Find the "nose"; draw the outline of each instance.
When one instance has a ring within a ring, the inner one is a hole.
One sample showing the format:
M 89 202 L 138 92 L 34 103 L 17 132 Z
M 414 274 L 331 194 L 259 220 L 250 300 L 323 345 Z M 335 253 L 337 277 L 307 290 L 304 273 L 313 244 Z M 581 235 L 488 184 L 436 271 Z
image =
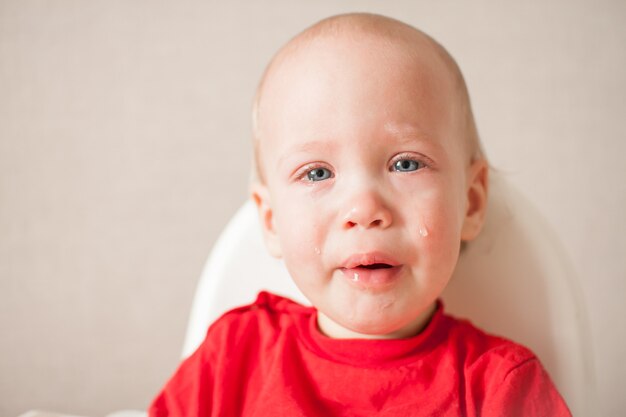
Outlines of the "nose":
M 392 215 L 390 210 L 385 203 L 380 195 L 370 190 L 359 193 L 347 201 L 345 213 L 343 220 L 343 229 L 351 229 L 357 227 L 366 229 L 377 228 L 383 229 L 389 227 L 392 222 Z

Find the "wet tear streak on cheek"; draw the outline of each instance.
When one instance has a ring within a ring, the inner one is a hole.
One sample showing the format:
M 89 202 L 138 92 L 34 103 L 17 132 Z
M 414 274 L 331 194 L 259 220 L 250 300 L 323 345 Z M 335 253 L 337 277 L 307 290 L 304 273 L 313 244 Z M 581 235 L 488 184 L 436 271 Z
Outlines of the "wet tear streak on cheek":
M 419 235 L 423 237 L 427 237 L 429 234 L 428 227 L 427 229 L 426 223 L 422 217 L 419 227 Z

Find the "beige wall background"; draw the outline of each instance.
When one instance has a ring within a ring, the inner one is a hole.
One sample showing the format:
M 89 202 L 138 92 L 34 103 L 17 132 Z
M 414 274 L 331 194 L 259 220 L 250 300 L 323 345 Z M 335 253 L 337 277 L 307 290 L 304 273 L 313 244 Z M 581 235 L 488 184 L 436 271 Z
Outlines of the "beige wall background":
M 170 1 L 0 0 L 0 415 L 9 417 L 34 408 L 97 416 L 123 408 L 145 408 L 178 363 L 193 292 L 204 261 L 221 228 L 246 197 L 250 134 L 249 111 L 255 85 L 271 54 L 291 36 L 318 19 L 344 11 L 373 11 L 399 18 L 426 30 L 451 50 L 466 75 L 482 137 L 493 164 L 532 201 L 559 236 L 575 268 L 587 303 L 598 385 L 599 416 L 621 416 L 626 405 L 623 393 L 626 303 L 626 168 L 626 3 L 619 1 L 394 1 Z

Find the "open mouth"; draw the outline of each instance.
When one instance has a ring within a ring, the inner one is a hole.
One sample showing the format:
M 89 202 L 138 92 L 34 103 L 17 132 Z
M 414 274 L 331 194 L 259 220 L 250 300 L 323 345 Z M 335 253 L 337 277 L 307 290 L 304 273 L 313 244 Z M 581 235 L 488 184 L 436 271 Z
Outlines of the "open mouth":
M 341 272 L 351 285 L 363 290 L 374 291 L 385 291 L 399 281 L 402 274 L 403 265 L 399 264 L 382 262 L 374 262 L 366 260 L 363 260 L 352 263 L 350 267 L 345 267 L 341 268 Z
M 375 270 L 393 269 L 400 264 L 392 257 L 382 252 L 367 252 L 369 253 L 364 253 L 352 255 L 342 262 L 341 267 L 348 270 L 353 269 L 368 270 L 377 271 Z
M 392 268 L 392 265 L 387 264 L 383 263 L 373 263 L 375 264 L 365 265 L 359 265 L 358 267 L 372 270 L 379 269 L 387 269 Z

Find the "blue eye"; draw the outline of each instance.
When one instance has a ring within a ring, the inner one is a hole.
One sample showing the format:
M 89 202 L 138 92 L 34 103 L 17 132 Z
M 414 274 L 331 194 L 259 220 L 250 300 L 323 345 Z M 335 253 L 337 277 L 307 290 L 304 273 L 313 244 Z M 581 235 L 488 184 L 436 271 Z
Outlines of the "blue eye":
M 322 181 L 327 179 L 331 177 L 332 175 L 331 171 L 325 168 L 316 168 L 307 172 L 307 179 L 310 181 Z
M 393 170 L 401 172 L 408 172 L 415 171 L 423 167 L 423 164 L 417 161 L 409 159 L 400 159 L 393 164 Z

